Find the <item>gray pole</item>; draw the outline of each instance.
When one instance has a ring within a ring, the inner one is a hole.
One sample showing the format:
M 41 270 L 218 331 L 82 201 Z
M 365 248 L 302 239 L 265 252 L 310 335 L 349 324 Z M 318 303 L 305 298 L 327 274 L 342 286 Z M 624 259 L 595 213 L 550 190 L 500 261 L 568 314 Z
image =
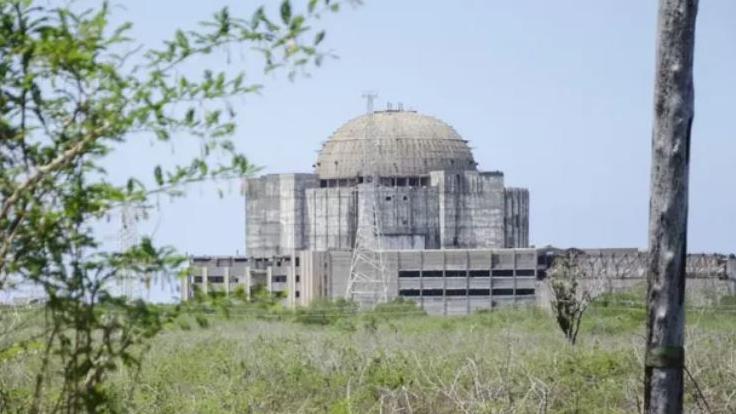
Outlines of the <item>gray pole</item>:
M 645 412 L 650 413 L 681 413 L 683 408 L 684 327 L 685 271 L 688 205 L 688 184 L 691 129 L 693 118 L 693 82 L 692 75 L 695 25 L 698 0 L 660 0 L 657 30 L 656 68 L 654 102 L 654 121 L 652 141 L 652 162 L 649 237 L 647 346 L 645 361 Z

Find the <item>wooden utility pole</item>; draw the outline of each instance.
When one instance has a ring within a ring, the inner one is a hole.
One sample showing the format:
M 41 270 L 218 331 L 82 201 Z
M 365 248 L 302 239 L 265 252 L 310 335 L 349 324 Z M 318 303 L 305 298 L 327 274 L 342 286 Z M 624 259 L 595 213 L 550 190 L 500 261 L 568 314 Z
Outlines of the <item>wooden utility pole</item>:
M 685 318 L 685 265 L 687 249 L 688 185 L 691 131 L 694 101 L 693 76 L 694 37 L 698 0 L 660 0 L 657 30 L 656 71 L 654 99 L 654 120 L 652 142 L 652 157 L 649 242 L 647 347 L 645 361 L 645 409 L 647 413 L 681 413 L 683 408 L 684 328 Z

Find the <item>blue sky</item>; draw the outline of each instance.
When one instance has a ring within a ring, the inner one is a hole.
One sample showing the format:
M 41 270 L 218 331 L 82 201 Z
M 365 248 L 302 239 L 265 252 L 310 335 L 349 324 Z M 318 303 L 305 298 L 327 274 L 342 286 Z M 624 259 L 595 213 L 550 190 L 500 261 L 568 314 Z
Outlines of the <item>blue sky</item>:
M 656 14 L 656 1 L 626 0 L 492 1 L 366 0 L 364 6 L 346 9 L 317 23 L 328 30 L 324 45 L 340 56 L 290 83 L 283 74 L 265 76 L 263 94 L 237 101 L 240 122 L 235 141 L 242 152 L 267 172 L 310 172 L 320 145 L 341 124 L 364 111 L 361 92 L 372 89 L 379 93 L 378 107 L 397 102 L 450 123 L 471 145 L 482 170 L 504 170 L 507 185 L 529 187 L 531 195 L 531 242 L 536 245 L 592 247 L 646 247 Z M 692 141 L 689 244 L 691 252 L 736 252 L 736 142 L 733 123 L 736 119 L 736 2 L 729 0 L 701 1 L 696 38 L 696 114 Z M 226 195 L 220 199 L 213 184 L 194 185 L 186 198 L 171 202 L 164 200 L 149 222 L 140 224 L 140 233 L 153 233 L 157 241 L 193 254 L 233 254 L 244 251 L 244 201 L 238 191 L 239 183 L 220 184 Z M 220 7 L 228 5 L 237 13 L 248 17 L 258 2 L 214 0 L 206 1 L 127 0 L 118 17 L 135 22 L 134 35 L 153 46 L 179 28 L 190 28 Z M 172 155 L 173 149 L 136 145 L 118 155 L 110 170 L 119 175 L 142 174 L 141 166 L 154 164 L 159 157 Z M 196 63 L 202 67 L 224 68 L 225 60 L 213 58 Z M 196 149 L 184 144 L 173 155 L 183 157 Z M 246 64 L 236 58 L 230 65 Z

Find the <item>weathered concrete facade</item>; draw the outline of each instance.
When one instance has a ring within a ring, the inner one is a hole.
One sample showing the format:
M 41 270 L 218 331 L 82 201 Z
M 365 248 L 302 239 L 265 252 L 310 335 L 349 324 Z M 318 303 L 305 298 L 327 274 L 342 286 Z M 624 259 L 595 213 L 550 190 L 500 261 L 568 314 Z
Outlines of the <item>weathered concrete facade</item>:
M 272 174 L 253 179 L 246 180 L 246 186 L 245 191 L 248 196 L 246 204 L 246 248 L 250 256 L 257 257 L 268 257 L 287 254 L 294 249 L 306 249 L 309 245 L 306 188 L 315 187 L 316 177 L 312 174 Z
M 463 314 L 506 304 L 549 303 L 549 290 L 545 280 L 549 266 L 563 250 L 529 248 L 529 220 L 530 198 L 528 189 L 506 187 L 503 173 L 479 171 L 469 146 L 452 127 L 437 119 L 408 111 L 380 111 L 353 119 L 338 129 L 323 145 L 311 174 L 271 174 L 246 180 L 246 257 L 195 257 L 191 259 L 192 274 L 183 282 L 182 297 L 185 301 L 196 290 L 229 294 L 240 288 L 249 296 L 257 287 L 282 296 L 288 306 L 307 305 L 317 298 L 345 298 L 357 229 L 371 228 L 373 208 L 375 202 L 381 237 L 379 248 L 387 272 L 389 298 L 404 297 L 415 301 L 429 313 L 447 315 Z M 592 277 L 580 283 L 604 286 L 610 291 L 630 288 L 645 281 L 646 253 L 635 249 L 591 249 L 580 251 L 579 266 Z M 736 295 L 736 257 L 719 255 L 688 255 L 688 289 Z M 370 272 L 357 265 L 359 273 Z
M 389 279 L 389 299 L 401 297 L 414 301 L 429 314 L 458 315 L 505 305 L 532 305 L 536 303 L 535 289 L 538 271 L 537 251 L 533 249 L 463 249 L 424 250 L 387 250 L 382 253 Z M 351 252 L 343 250 L 318 251 L 308 250 L 297 252 L 293 267 L 289 257 L 274 257 L 268 260 L 239 257 L 196 257 L 191 259 L 192 275 L 185 281 L 181 299 L 187 300 L 197 288 L 203 292 L 220 292 L 231 295 L 240 285 L 246 294 L 259 287 L 273 293 L 283 295 L 285 303 L 290 306 L 304 306 L 318 298 L 336 299 L 344 297 L 351 263 Z
M 636 249 L 611 248 L 607 249 L 595 249 L 575 250 L 574 260 L 576 267 L 580 270 L 582 278 L 579 282 L 581 289 L 595 296 L 605 293 L 612 293 L 628 291 L 635 289 L 646 290 L 647 280 L 648 252 Z M 716 305 L 724 295 L 736 295 L 736 256 L 719 254 L 688 254 L 686 260 L 686 286 L 688 303 L 695 305 Z M 538 275 L 540 279 L 537 289 L 537 299 L 540 306 L 548 307 L 552 298 L 552 293 L 547 276 L 548 268 L 553 265 L 554 258 L 567 252 L 563 250 L 546 248 L 539 250 L 540 268 Z
M 354 245 L 360 206 L 375 198 L 380 215 L 382 245 L 387 249 L 519 248 L 529 246 L 529 195 L 526 189 L 505 188 L 502 172 L 479 172 L 467 143 L 450 126 L 436 119 L 406 111 L 383 111 L 374 113 L 371 125 L 367 116 L 358 117 L 342 127 L 326 142 L 315 166 L 315 174 L 272 174 L 246 180 L 246 250 L 251 257 L 267 257 L 286 254 L 291 250 L 351 250 Z M 374 186 L 365 184 L 374 177 L 378 178 L 377 195 L 373 191 Z M 372 163 L 365 158 L 380 157 Z
M 509 305 L 536 305 L 548 309 L 552 296 L 546 275 L 559 249 L 453 249 L 385 250 L 382 254 L 389 279 L 389 299 L 400 297 L 414 301 L 429 314 L 444 315 L 458 315 Z M 190 259 L 191 275 L 182 282 L 182 301 L 190 298 L 196 289 L 204 293 L 217 292 L 232 294 L 241 288 L 247 297 L 258 288 L 282 296 L 286 306 L 306 306 L 317 298 L 335 299 L 344 297 L 351 261 L 351 252 L 344 250 L 306 250 L 296 252 L 293 261 L 291 256 L 279 256 L 268 258 L 224 257 L 194 257 Z M 646 252 L 635 249 L 592 249 L 581 251 L 578 264 L 588 276 L 580 281 L 581 286 L 594 294 L 625 291 L 645 287 Z M 688 255 L 687 266 L 688 302 L 697 305 L 717 303 L 723 296 L 736 294 L 736 256 L 692 254 Z

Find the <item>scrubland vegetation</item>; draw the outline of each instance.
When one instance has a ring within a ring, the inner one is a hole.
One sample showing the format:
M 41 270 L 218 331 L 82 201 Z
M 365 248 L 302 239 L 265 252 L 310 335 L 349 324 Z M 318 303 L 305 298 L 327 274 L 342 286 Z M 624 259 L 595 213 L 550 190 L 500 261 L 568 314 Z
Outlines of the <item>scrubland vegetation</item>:
M 104 383 L 110 396 L 109 411 L 144 413 L 298 412 L 341 413 L 390 412 L 418 413 L 441 412 L 493 413 L 532 412 L 628 413 L 641 411 L 643 349 L 645 312 L 638 295 L 606 296 L 594 302 L 583 321 L 577 345 L 570 346 L 551 315 L 535 308 L 503 309 L 462 317 L 437 317 L 424 315 L 410 303 L 391 303 L 369 313 L 355 314 L 352 304 L 321 302 L 295 313 L 282 310 L 272 302 L 239 305 L 202 302 L 188 310 L 156 337 L 144 354 L 140 369 L 120 368 Z M 726 301 L 717 308 L 688 310 L 687 367 L 698 385 L 689 378 L 686 384 L 686 407 L 693 412 L 736 412 L 736 308 Z M 23 412 L 32 399 L 35 372 L 41 360 L 38 349 L 31 346 L 0 353 L 0 412 Z

